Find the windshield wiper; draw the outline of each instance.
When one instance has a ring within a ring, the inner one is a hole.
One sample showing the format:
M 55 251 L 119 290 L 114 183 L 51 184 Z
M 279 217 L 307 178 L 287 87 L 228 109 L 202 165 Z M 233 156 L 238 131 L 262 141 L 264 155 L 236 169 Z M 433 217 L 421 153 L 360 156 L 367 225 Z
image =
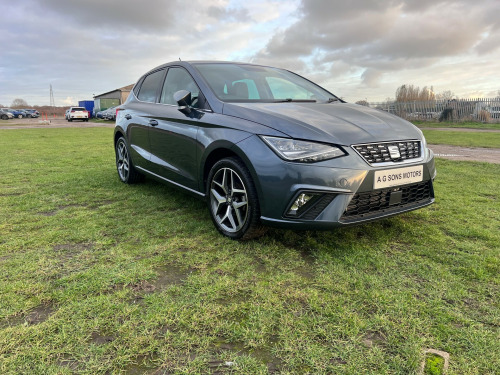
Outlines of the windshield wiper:
M 329 98 L 327 101 L 327 103 L 331 103 L 336 101 L 340 101 L 339 100 L 338 98 Z
M 299 99 L 286 98 L 286 99 L 281 100 L 277 100 L 273 101 L 276 103 L 287 102 L 316 102 L 316 100 L 312 99 Z

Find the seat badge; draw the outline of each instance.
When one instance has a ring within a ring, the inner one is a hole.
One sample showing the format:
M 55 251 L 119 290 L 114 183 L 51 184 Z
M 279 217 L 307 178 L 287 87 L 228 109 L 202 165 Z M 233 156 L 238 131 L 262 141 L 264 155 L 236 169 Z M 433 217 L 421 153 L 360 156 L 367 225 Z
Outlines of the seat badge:
M 398 146 L 389 146 L 387 147 L 390 154 L 391 159 L 394 160 L 398 159 L 401 157 L 400 152 Z

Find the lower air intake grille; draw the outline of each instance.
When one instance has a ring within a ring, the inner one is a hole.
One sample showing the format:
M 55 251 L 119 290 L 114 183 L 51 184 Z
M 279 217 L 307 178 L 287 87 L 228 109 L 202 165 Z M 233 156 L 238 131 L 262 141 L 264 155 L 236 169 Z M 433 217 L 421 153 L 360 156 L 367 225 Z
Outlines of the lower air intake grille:
M 395 187 L 355 194 L 347 208 L 342 218 L 348 221 L 353 221 L 357 219 L 364 219 L 372 217 L 388 211 L 397 211 L 401 209 L 408 208 L 414 205 L 417 206 L 426 202 L 433 198 L 432 184 L 431 180 L 423 182 L 396 188 Z M 390 204 L 392 192 L 401 192 L 401 200 L 396 203 Z

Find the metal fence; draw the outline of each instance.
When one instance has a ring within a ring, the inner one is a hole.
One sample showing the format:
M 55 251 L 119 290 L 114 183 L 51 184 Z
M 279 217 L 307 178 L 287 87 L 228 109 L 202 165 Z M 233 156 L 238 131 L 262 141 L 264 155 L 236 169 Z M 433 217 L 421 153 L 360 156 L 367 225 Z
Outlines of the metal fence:
M 451 121 L 455 122 L 478 121 L 488 123 L 500 123 L 500 97 L 496 98 L 462 99 L 423 101 L 399 102 L 375 102 L 369 103 L 370 107 L 386 111 L 408 120 L 437 121 Z

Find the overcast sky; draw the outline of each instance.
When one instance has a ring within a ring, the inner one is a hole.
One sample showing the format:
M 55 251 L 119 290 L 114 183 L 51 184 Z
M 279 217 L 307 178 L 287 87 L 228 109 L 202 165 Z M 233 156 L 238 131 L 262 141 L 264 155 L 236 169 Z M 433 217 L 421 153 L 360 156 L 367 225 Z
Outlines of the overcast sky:
M 496 97 L 500 88 L 500 0 L 245 0 L 146 0 L 140 1 L 118 0 L 2 0 L 2 19 L 0 23 L 0 105 L 9 106 L 15 98 L 23 98 L 31 105 L 49 105 L 50 84 L 53 88 L 56 106 L 71 105 L 99 94 L 136 82 L 140 75 L 154 67 L 173 60 L 225 60 L 261 63 L 289 69 L 301 74 L 351 102 L 363 99 L 381 101 L 394 96 L 397 87 L 405 83 L 420 86 L 433 86 L 436 94 L 449 89 L 460 97 Z

